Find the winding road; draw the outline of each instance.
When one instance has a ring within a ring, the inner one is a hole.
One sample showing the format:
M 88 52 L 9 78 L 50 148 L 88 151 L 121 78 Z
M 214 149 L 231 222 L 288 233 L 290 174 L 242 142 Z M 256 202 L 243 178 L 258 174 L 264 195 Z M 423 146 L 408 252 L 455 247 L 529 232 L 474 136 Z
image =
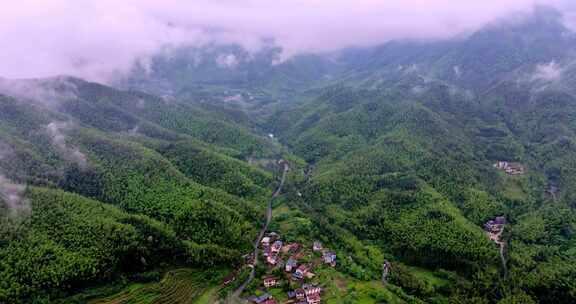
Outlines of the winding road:
M 240 296 L 246 287 L 251 283 L 255 276 L 255 269 L 258 262 L 259 245 L 267 230 L 272 218 L 272 205 L 274 200 L 278 197 L 281 192 L 284 185 L 289 166 L 287 162 L 283 160 L 279 161 L 283 164 L 283 170 L 279 186 L 278 186 L 268 203 L 266 214 L 266 220 L 264 225 L 260 231 L 254 243 L 254 262 L 249 276 L 247 280 L 234 291 L 232 297 L 235 301 L 239 301 Z

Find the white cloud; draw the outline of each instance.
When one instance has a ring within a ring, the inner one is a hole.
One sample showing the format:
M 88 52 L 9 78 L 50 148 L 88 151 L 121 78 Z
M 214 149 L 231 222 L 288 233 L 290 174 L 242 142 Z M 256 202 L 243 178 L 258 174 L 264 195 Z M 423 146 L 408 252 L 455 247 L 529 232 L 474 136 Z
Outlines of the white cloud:
M 462 32 L 471 31 L 512 11 L 529 11 L 534 3 L 543 1 L 551 3 L 558 0 L 385 0 L 201 0 L 19 0 L 3 3 L 0 12 L 0 76 L 12 78 L 27 77 L 45 77 L 60 74 L 67 74 L 102 81 L 129 69 L 136 60 L 144 60 L 167 45 L 177 46 L 186 44 L 201 45 L 216 40 L 220 42 L 239 42 L 250 49 L 259 48 L 263 38 L 272 38 L 285 48 L 287 55 L 303 51 L 331 50 L 348 46 L 367 46 L 398 38 L 416 38 L 429 39 L 449 37 Z
M 0 78 L 0 94 L 6 95 L 19 98 L 19 100 L 25 100 L 34 104 L 44 106 L 51 108 L 57 107 L 63 100 L 75 98 L 77 94 L 77 88 L 75 84 L 70 81 L 68 77 L 53 77 L 49 81 L 39 80 L 18 80 L 4 79 Z
M 11 181 L 3 175 L 0 174 L 0 199 L 5 203 L 12 215 L 17 215 L 30 210 L 30 205 L 28 201 L 24 198 L 24 193 L 27 188 L 23 185 L 17 184 Z
M 456 78 L 460 78 L 462 74 L 462 72 L 459 66 L 454 66 L 453 68 L 454 74 Z
M 533 80 L 540 80 L 552 82 L 560 80 L 562 76 L 563 71 L 561 67 L 554 61 L 544 64 L 540 64 L 536 66 L 535 71 L 533 76 Z
M 77 147 L 71 146 L 66 143 L 66 138 L 64 134 L 65 130 L 70 128 L 72 126 L 66 122 L 52 122 L 45 127 L 50 137 L 51 137 L 52 143 L 58 150 L 66 160 L 76 163 L 81 169 L 85 169 L 88 167 L 88 163 L 86 155 L 81 152 Z
M 229 54 L 227 55 L 221 55 L 216 58 L 216 62 L 220 67 L 225 68 L 229 68 L 229 69 L 233 68 L 237 66 L 239 62 L 237 58 L 234 54 Z

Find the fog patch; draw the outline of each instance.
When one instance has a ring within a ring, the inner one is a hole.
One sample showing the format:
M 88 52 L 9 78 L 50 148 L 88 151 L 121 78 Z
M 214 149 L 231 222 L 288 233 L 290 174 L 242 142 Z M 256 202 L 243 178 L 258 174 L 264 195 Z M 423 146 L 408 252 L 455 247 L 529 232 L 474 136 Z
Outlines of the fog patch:
M 8 144 L 1 141 L 0 142 L 0 161 L 1 161 L 7 158 L 13 154 L 14 152 L 11 146 Z
M 139 69 L 139 71 L 144 72 L 145 75 L 150 75 L 153 71 L 153 61 L 151 56 L 147 56 L 149 57 L 142 57 L 135 60 L 135 64 Z
M 555 82 L 561 80 L 563 72 L 563 69 L 554 61 L 544 64 L 538 64 L 535 69 L 534 75 L 532 76 L 532 80 L 538 80 L 551 82 Z
M 10 215 L 18 215 L 22 214 L 29 213 L 31 209 L 30 203 L 24 196 L 26 189 L 26 185 L 17 184 L 8 179 L 4 175 L 0 174 L 0 201 L 2 201 L 8 209 Z
M 225 96 L 223 99 L 224 102 L 229 103 L 240 103 L 244 101 L 244 97 L 240 94 L 234 94 L 236 95 Z
M 55 108 L 60 105 L 63 101 L 76 98 L 78 94 L 78 90 L 76 84 L 71 81 L 69 77 L 53 77 L 48 79 L 36 80 L 17 80 L 0 78 L 0 94 L 6 95 L 38 105 L 51 108 Z
M 144 99 L 140 98 L 138 98 L 136 102 L 136 108 L 141 110 L 145 108 L 146 104 L 146 101 Z
M 140 126 L 136 125 L 136 126 L 128 131 L 128 135 L 134 137 L 139 135 L 140 133 Z
M 216 62 L 219 67 L 224 68 L 231 69 L 236 67 L 239 63 L 239 61 L 237 57 L 233 54 L 229 54 L 225 55 L 220 55 L 216 58 Z
M 416 95 L 420 95 L 424 94 L 427 90 L 424 86 L 418 85 L 413 87 L 412 87 L 410 91 L 414 94 Z
M 402 69 L 406 75 L 407 74 L 418 73 L 420 69 L 418 65 L 416 64 L 412 64 Z
M 71 146 L 66 143 L 66 137 L 64 132 L 72 127 L 71 123 L 63 122 L 52 122 L 46 126 L 46 129 L 50 137 L 51 137 L 52 143 L 61 154 L 66 160 L 77 164 L 82 170 L 88 168 L 88 163 L 86 155 L 81 152 L 77 147 Z
M 456 78 L 460 78 L 462 76 L 462 72 L 459 66 L 454 66 L 453 68 L 454 74 Z
M 398 39 L 443 39 L 474 31 L 513 12 L 531 13 L 534 3 L 553 4 L 569 0 L 503 0 L 493 1 L 413 0 L 408 2 L 404 0 L 375 1 L 371 0 L 276 0 L 225 0 L 221 1 L 207 0 L 127 0 L 123 1 L 105 0 L 20 0 L 6 2 L 0 11 L 0 18 L 3 22 L 0 31 L 0 75 L 13 78 L 32 77 L 45 77 L 55 75 L 73 75 L 100 82 L 113 79 L 118 75 L 130 71 L 135 63 L 141 62 L 145 70 L 149 70 L 146 60 L 167 47 L 198 46 L 235 43 L 252 50 L 261 46 L 263 40 L 274 40 L 283 50 L 281 58 L 300 53 L 332 51 L 348 47 L 367 47 Z

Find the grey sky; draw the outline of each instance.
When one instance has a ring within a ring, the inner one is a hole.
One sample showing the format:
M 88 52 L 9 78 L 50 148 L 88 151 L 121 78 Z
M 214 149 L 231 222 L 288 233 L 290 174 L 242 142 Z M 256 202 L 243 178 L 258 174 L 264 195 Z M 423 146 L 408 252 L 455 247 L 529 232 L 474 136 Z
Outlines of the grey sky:
M 220 42 L 239 42 L 249 48 L 257 48 L 262 37 L 272 38 L 284 48 L 286 56 L 303 51 L 324 51 L 350 46 L 368 46 L 399 38 L 431 39 L 448 37 L 464 32 L 472 31 L 487 23 L 513 12 L 529 12 L 535 3 L 561 5 L 554 0 L 346 0 L 120 0 L 21 0 L 4 3 L 0 13 L 0 46 L 0 77 L 17 78 L 44 77 L 62 74 L 74 75 L 102 82 L 112 75 L 125 71 L 138 59 L 145 59 L 167 45 L 201 44 L 216 40 Z M 214 29 L 209 36 L 206 29 Z

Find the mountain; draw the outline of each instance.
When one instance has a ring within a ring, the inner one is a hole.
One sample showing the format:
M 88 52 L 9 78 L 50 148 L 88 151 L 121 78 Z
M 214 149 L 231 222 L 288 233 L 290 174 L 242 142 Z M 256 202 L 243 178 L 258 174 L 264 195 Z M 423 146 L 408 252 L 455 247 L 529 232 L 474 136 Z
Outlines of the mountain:
M 0 210 L 0 302 L 31 302 L 94 303 L 182 302 L 203 303 L 226 297 L 253 274 L 242 296 L 264 293 L 260 279 L 271 274 L 284 279 L 286 272 L 261 265 L 247 266 L 243 261 L 267 215 L 266 203 L 270 202 L 271 221 L 267 231 L 277 232 L 286 243 L 310 244 L 318 240 L 337 255 L 337 267 L 315 265 L 319 254 L 303 251 L 303 263 L 317 266 L 307 283 L 320 283 L 326 303 L 574 303 L 576 292 L 576 155 L 576 93 L 574 89 L 576 35 L 562 23 L 559 12 L 538 6 L 532 15 L 501 20 L 469 35 L 443 41 L 392 41 L 375 47 L 350 49 L 321 54 L 304 54 L 281 61 L 281 50 L 271 42 L 259 51 L 248 51 L 234 44 L 167 49 L 111 87 L 70 77 L 0 81 Z M 280 159 L 287 161 L 289 170 L 280 196 L 272 195 L 277 185 Z M 300 286 L 287 280 L 282 287 L 270 289 L 275 297 L 284 300 L 286 291 Z M 220 284 L 230 272 L 236 280 L 228 285 Z
M 316 227 L 325 235 L 343 234 L 342 228 L 363 243 L 377 246 L 385 256 L 430 269 L 452 270 L 462 277 L 458 279 L 452 278 L 452 298 L 465 303 L 483 303 L 480 298 L 509 300 L 527 293 L 540 303 L 573 301 L 575 269 L 571 262 L 574 258 L 574 226 L 576 218 L 573 189 L 575 128 L 574 121 L 576 100 L 571 90 L 574 35 L 560 23 L 555 13 L 543 8 L 525 21 L 493 25 L 463 39 L 440 42 L 394 42 L 366 51 L 362 57 L 365 64 L 349 72 L 333 85 L 317 91 L 319 96 L 275 113 L 269 121 L 269 126 L 292 150 L 314 166 L 314 174 L 309 182 L 301 185 L 302 198 L 294 197 L 295 204 L 314 215 Z M 482 231 L 483 223 L 503 214 L 512 224 L 506 234 L 505 267 L 500 266 L 495 246 L 488 242 Z M 380 274 L 381 258 L 373 263 L 352 254 L 352 265 L 343 266 L 353 277 L 377 279 Z M 425 289 L 427 280 L 397 278 L 394 283 L 411 290 L 426 302 L 436 303 L 439 290 Z M 492 166 L 499 161 L 519 162 L 528 169 L 525 175 L 512 176 L 499 172 Z M 471 286 L 459 285 L 467 277 Z M 351 250 L 350 245 L 342 245 L 342 251 Z
M 12 96 L 0 95 L 0 134 L 2 151 L 0 163 L 2 198 L 9 200 L 2 210 L 1 283 L 0 302 L 25 302 L 35 299 L 58 296 L 96 280 L 115 280 L 122 274 L 132 275 L 169 263 L 186 263 L 205 266 L 238 261 L 242 251 L 250 246 L 252 232 L 260 221 L 258 214 L 263 211 L 261 202 L 268 198 L 271 173 L 245 163 L 246 158 L 263 159 L 274 156 L 274 148 L 264 139 L 255 135 L 228 115 L 132 91 L 123 91 L 73 78 L 59 77 L 54 79 L 19 81 L 3 84 L 11 87 Z
M 200 47 L 184 47 L 167 49 L 147 62 L 138 64 L 128 76 L 118 79 L 118 86 L 141 90 L 158 95 L 167 95 L 196 100 L 207 99 L 240 103 L 246 106 L 255 105 L 261 106 L 279 100 L 293 100 L 295 90 L 300 91 L 308 89 L 310 84 L 324 81 L 346 67 L 334 61 L 332 54 L 302 54 L 283 60 L 282 49 L 269 40 L 258 51 L 248 50 L 237 44 L 222 45 L 218 44 L 211 44 Z

